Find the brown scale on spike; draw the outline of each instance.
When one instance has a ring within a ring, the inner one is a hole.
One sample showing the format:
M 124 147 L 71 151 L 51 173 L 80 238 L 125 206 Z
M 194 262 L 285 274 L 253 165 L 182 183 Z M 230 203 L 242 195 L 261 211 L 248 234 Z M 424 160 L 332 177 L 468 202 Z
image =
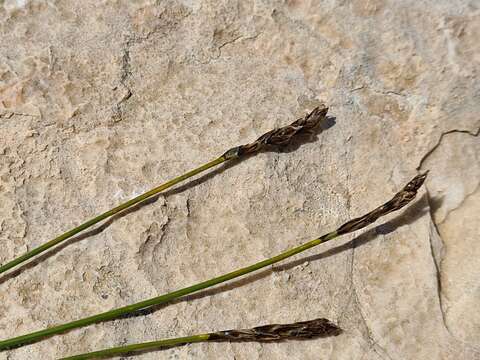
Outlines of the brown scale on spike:
M 306 133 L 311 133 L 314 128 L 323 120 L 324 120 L 329 109 L 325 106 L 321 105 L 308 114 L 306 116 L 295 121 L 291 124 L 277 129 L 272 130 L 262 135 L 254 142 L 229 149 L 223 156 L 228 159 L 254 154 L 268 146 L 284 146 L 289 144 L 294 136 L 301 132 Z
M 277 324 L 267 325 L 246 329 L 221 331 L 209 334 L 209 341 L 278 341 L 299 339 L 297 340 L 332 336 L 336 336 L 342 333 L 342 329 L 327 319 L 323 318 L 313 320 L 293 323 L 291 324 Z
M 381 217 L 391 212 L 399 210 L 412 201 L 416 196 L 418 190 L 422 185 L 427 177 L 428 171 L 415 177 L 400 191 L 390 200 L 381 206 L 363 216 L 354 219 L 349 221 L 337 229 L 337 234 L 340 235 L 355 231 L 365 227 L 371 224 Z

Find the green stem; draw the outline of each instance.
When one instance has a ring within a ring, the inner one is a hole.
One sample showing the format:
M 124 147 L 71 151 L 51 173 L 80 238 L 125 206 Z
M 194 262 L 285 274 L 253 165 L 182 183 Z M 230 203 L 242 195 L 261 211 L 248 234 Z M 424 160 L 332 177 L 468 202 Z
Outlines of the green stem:
M 105 357 L 109 357 L 136 351 L 141 351 L 154 349 L 162 347 L 166 347 L 191 343 L 208 341 L 211 335 L 209 334 L 200 334 L 198 335 L 168 339 L 148 342 L 116 347 L 72 356 L 59 359 L 62 360 L 81 360 Z
M 234 342 L 243 342 L 247 341 L 264 342 L 292 340 L 308 340 L 321 337 L 338 336 L 343 332 L 341 328 L 327 319 L 323 318 L 318 318 L 310 320 L 284 324 L 268 324 L 246 329 L 233 329 L 201 334 L 187 337 L 183 337 L 165 340 L 160 340 L 120 346 L 63 358 L 60 360 L 90 359 L 94 358 L 107 357 L 129 353 L 135 351 L 140 351 L 157 349 L 165 347 L 205 341 L 220 342 L 225 341 Z
M 258 262 L 254 264 L 191 286 L 153 298 L 85 318 L 45 329 L 36 332 L 5 340 L 0 342 L 0 350 L 4 350 L 13 347 L 28 343 L 34 342 L 48 336 L 59 334 L 71 329 L 87 326 L 92 324 L 117 318 L 124 315 L 133 313 L 140 310 L 153 306 L 162 304 L 178 298 L 213 286 L 247 274 L 278 262 L 339 236 L 336 230 L 323 236 L 288 250 L 274 257 Z
M 89 220 L 75 228 L 66 232 L 59 236 L 41 245 L 3 265 L 0 268 L 0 274 L 24 262 L 37 255 L 62 242 L 68 239 L 82 231 L 124 210 L 157 194 L 176 184 L 200 173 L 206 170 L 224 162 L 229 159 L 222 155 L 222 156 L 186 173 L 171 180 L 124 203 L 90 220 Z
M 342 235 L 361 229 L 373 223 L 379 218 L 402 208 L 408 204 L 416 197 L 418 190 L 426 180 L 427 172 L 416 176 L 400 191 L 390 200 L 375 209 L 360 217 L 351 220 L 341 226 L 336 230 L 296 247 L 290 249 L 276 256 L 212 279 L 160 296 L 75 321 L 56 326 L 21 336 L 5 340 L 0 342 L 0 351 L 23 344 L 37 341 L 47 336 L 58 334 L 71 329 L 83 327 L 91 324 L 114 319 L 124 315 L 130 314 L 139 310 L 162 304 L 178 298 L 210 287 L 247 274 L 286 259 L 313 247 Z
M 18 265 L 39 254 L 99 222 L 144 200 L 180 182 L 219 164 L 232 159 L 237 159 L 244 156 L 253 154 L 268 146 L 284 146 L 289 143 L 297 134 L 303 131 L 310 131 L 318 125 L 321 120 L 325 119 L 328 109 L 324 106 L 316 108 L 309 114 L 302 118 L 295 121 L 290 125 L 270 131 L 258 138 L 255 142 L 231 148 L 218 158 L 165 183 L 114 208 L 92 219 L 69 231 L 26 253 L 1 266 L 0 267 L 0 274 Z

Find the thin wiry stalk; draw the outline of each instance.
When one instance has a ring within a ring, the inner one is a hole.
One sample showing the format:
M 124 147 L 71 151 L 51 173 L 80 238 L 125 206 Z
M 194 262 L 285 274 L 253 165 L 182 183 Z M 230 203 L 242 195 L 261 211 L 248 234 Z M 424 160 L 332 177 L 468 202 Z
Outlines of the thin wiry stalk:
M 117 347 L 66 357 L 59 360 L 82 360 L 109 357 L 140 351 L 145 351 L 197 342 L 220 342 L 224 341 L 235 342 L 278 342 L 288 340 L 302 340 L 333 336 L 337 336 L 342 333 L 342 329 L 325 318 L 319 318 L 313 320 L 293 323 L 289 324 L 277 324 L 265 325 L 248 329 L 231 330 L 221 331 L 191 336 L 140 343 Z
M 287 126 L 270 131 L 258 138 L 255 142 L 235 147 L 228 150 L 221 156 L 201 166 L 171 180 L 159 186 L 121 204 L 110 210 L 99 215 L 47 242 L 8 262 L 0 267 L 0 274 L 32 258 L 94 225 L 151 197 L 189 178 L 227 161 L 254 154 L 268 146 L 284 146 L 290 143 L 296 134 L 300 132 L 311 132 L 326 116 L 328 108 L 322 105 L 316 108 L 310 113 Z
M 402 208 L 414 199 L 418 190 L 425 180 L 427 173 L 415 177 L 399 192 L 388 202 L 363 216 L 352 220 L 339 227 L 338 229 L 301 245 L 290 249 L 273 257 L 200 283 L 153 298 L 92 316 L 78 320 L 48 328 L 28 334 L 2 341 L 0 341 L 0 350 L 6 349 L 28 343 L 34 342 L 48 336 L 59 334 L 71 329 L 87 326 L 92 324 L 117 318 L 143 309 L 162 304 L 181 297 L 213 286 L 247 274 L 265 267 L 274 264 L 346 233 L 361 229 L 374 222 L 380 217 Z

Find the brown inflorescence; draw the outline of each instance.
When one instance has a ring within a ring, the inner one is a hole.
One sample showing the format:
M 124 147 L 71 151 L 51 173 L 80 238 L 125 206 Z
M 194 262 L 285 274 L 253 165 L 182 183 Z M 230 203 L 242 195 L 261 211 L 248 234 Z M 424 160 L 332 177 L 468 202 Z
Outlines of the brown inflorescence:
M 253 154 L 269 146 L 284 146 L 289 144 L 294 136 L 301 132 L 306 133 L 311 133 L 314 128 L 325 118 L 328 111 L 328 107 L 321 105 L 305 116 L 305 117 L 298 119 L 291 124 L 277 129 L 272 130 L 262 135 L 254 142 L 229 149 L 223 156 L 229 159 Z
M 355 231 L 365 227 L 373 223 L 380 217 L 402 208 L 409 203 L 416 197 L 418 189 L 421 187 L 425 180 L 428 172 L 416 176 L 400 191 L 390 200 L 384 204 L 363 216 L 354 219 L 347 222 L 337 229 L 337 234 L 340 235 Z
M 221 331 L 210 334 L 209 340 L 214 341 L 279 341 L 291 339 L 309 339 L 321 337 L 336 336 L 342 333 L 342 329 L 327 319 L 323 318 L 313 320 L 293 323 L 291 324 L 277 324 L 267 325 L 246 329 Z

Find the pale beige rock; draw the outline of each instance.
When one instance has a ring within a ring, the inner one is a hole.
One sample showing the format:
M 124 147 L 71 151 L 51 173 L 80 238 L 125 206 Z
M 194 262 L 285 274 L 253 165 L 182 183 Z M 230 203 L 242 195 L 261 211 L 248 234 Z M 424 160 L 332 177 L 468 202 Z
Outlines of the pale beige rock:
M 480 276 L 479 262 L 480 254 L 480 244 L 478 244 L 480 216 L 478 191 L 480 184 L 480 143 L 478 133 L 460 132 L 449 132 L 442 137 L 437 149 L 426 157 L 423 166 L 431 169 L 431 177 L 427 183 L 428 190 L 431 197 L 430 204 L 436 229 L 433 229 L 436 241 L 432 243 L 437 265 L 441 289 L 440 293 L 445 324 L 452 335 L 458 339 L 475 348 L 479 349 L 478 334 L 480 327 L 480 315 L 472 309 L 480 307 L 480 286 L 477 280 Z
M 276 344 L 199 344 L 139 355 L 138 359 L 479 359 L 480 351 L 478 213 L 480 99 L 479 64 L 480 9 L 477 1 L 210 1 L 101 1 L 63 2 L 5 0 L 0 6 L 0 262 L 5 262 L 90 217 L 218 155 L 232 146 L 250 141 L 274 127 L 286 124 L 325 101 L 337 123 L 293 151 L 262 153 L 177 192 L 171 190 L 157 201 L 118 219 L 97 234 L 69 244 L 34 267 L 26 268 L 15 278 L 0 276 L 0 339 L 4 339 L 158 295 L 263 259 L 325 232 L 385 201 L 420 169 L 432 171 L 418 201 L 403 212 L 380 221 L 377 227 L 336 241 L 267 270 L 211 292 L 163 308 L 151 315 L 114 321 L 85 328 L 1 354 L 0 359 L 47 359 L 109 346 L 220 329 L 329 317 L 346 331 L 336 338 Z

